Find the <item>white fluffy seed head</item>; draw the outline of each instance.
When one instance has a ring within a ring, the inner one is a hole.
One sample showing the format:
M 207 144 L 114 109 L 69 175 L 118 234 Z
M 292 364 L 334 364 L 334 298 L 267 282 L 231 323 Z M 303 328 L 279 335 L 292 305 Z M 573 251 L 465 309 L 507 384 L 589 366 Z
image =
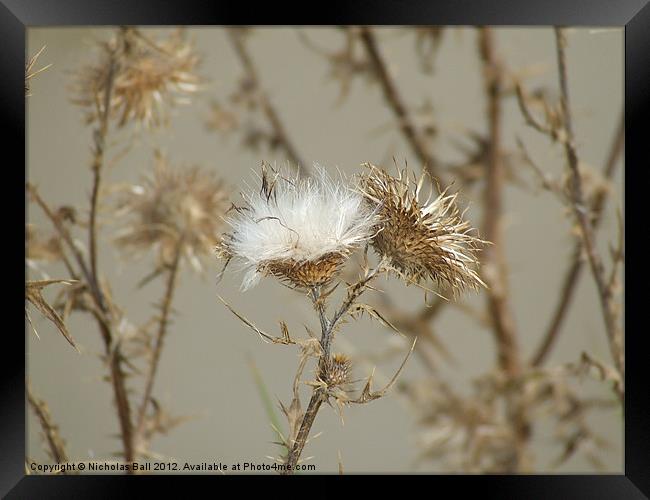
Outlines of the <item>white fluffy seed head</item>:
M 240 261 L 246 273 L 242 286 L 244 290 L 255 285 L 270 265 L 289 263 L 290 267 L 300 263 L 315 262 L 326 256 L 337 256 L 344 258 L 371 238 L 377 221 L 376 213 L 340 173 L 333 178 L 322 168 L 316 165 L 313 177 L 304 177 L 284 171 L 276 171 L 263 164 L 262 173 L 258 178 L 262 187 L 242 194 L 245 204 L 230 212 L 226 219 L 232 230 L 223 236 L 219 251 L 224 255 Z

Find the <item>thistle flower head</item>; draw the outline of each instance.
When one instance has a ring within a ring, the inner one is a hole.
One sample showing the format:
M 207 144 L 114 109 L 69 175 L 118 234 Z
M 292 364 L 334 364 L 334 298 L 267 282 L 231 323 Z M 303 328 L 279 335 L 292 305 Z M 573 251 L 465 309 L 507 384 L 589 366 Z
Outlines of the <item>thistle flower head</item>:
M 261 188 L 242 195 L 246 204 L 234 210 L 226 220 L 233 230 L 223 236 L 217 250 L 219 256 L 239 260 L 247 272 L 242 285 L 244 290 L 254 286 L 263 275 L 273 275 L 297 287 L 307 288 L 322 285 L 330 281 L 354 249 L 366 243 L 371 236 L 376 220 L 376 214 L 359 193 L 350 188 L 341 177 L 334 179 L 322 169 L 318 169 L 313 178 L 301 178 L 298 174 L 280 173 L 263 164 L 260 178 Z
M 176 30 L 165 38 L 154 40 L 135 28 L 124 28 L 110 41 L 100 46 L 102 50 L 100 58 L 96 63 L 84 67 L 78 72 L 74 87 L 75 97 L 72 101 L 87 109 L 87 119 L 89 123 L 98 119 L 104 112 L 106 91 L 110 87 L 110 117 L 116 119 L 120 128 L 132 120 L 151 128 L 166 124 L 168 120 L 168 107 L 189 102 L 189 96 L 199 90 L 200 79 L 195 72 L 200 61 L 192 43 L 186 41 L 182 30 Z
M 163 263 L 168 265 L 172 262 L 178 248 L 197 271 L 201 269 L 199 257 L 210 254 L 218 239 L 218 229 L 227 206 L 227 196 L 222 182 L 216 179 L 212 173 L 203 171 L 196 167 L 189 167 L 173 170 L 162 155 L 156 154 L 155 166 L 151 176 L 143 179 L 141 184 L 131 186 L 118 201 L 118 214 L 128 215 L 128 222 L 119 233 L 115 241 L 118 246 L 130 253 L 136 253 L 156 248 Z
M 329 388 L 343 386 L 350 383 L 352 363 L 350 359 L 345 355 L 341 353 L 336 353 L 330 358 L 325 371 L 325 382 Z
M 416 283 L 429 279 L 444 287 L 449 287 L 454 295 L 468 288 L 478 289 L 480 285 L 485 286 L 474 268 L 478 265 L 477 252 L 485 242 L 471 234 L 473 230 L 456 205 L 457 194 L 448 194 L 446 189 L 432 200 L 433 188 L 424 203 L 419 199 L 426 175 L 422 175 L 418 181 L 409 179 L 407 169 L 401 170 L 398 177 L 392 176 L 385 171 L 372 165 L 366 165 L 369 169 L 361 176 L 360 189 L 372 206 L 377 206 L 381 217 L 380 228 L 371 243 L 377 253 L 388 260 L 391 266 L 401 273 L 409 281 Z

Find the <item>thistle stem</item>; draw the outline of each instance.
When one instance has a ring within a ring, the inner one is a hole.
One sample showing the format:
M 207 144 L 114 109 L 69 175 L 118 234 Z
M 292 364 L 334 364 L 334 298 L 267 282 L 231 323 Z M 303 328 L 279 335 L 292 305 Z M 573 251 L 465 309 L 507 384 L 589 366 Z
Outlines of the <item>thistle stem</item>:
M 307 165 L 302 159 L 295 146 L 288 134 L 282 121 L 281 120 L 277 111 L 266 94 L 262 89 L 258 72 L 242 38 L 242 34 L 235 29 L 229 29 L 228 34 L 236 54 L 245 70 L 248 78 L 254 85 L 258 93 L 262 110 L 265 116 L 274 132 L 276 141 L 284 151 L 289 161 L 293 163 L 298 171 L 302 175 L 308 175 L 309 171 Z
M 578 158 L 573 131 L 569 97 L 565 46 L 566 42 L 564 30 L 556 26 L 555 30 L 559 83 L 561 95 L 560 99 L 565 132 L 566 131 L 565 152 L 571 178 L 571 188 L 572 206 L 576 218 L 581 230 L 583 244 L 599 295 L 601 307 L 612 357 L 622 380 L 624 380 L 624 356 L 622 342 L 622 333 L 617 322 L 611 288 L 608 285 L 602 260 L 596 248 L 593 229 L 586 207 Z M 622 394 L 618 395 L 622 398 Z
M 543 364 L 555 343 L 568 312 L 575 291 L 584 267 L 584 262 L 582 258 L 583 246 L 581 241 L 576 241 L 572 255 L 571 264 L 566 273 L 563 284 L 552 319 L 540 344 L 531 360 L 531 366 L 539 366 Z M 603 171 L 603 176 L 607 181 L 612 178 L 624 145 L 624 121 L 622 116 L 617 127 Z M 603 211 L 608 195 L 607 190 L 600 190 L 594 198 L 591 205 L 593 231 L 597 229 L 602 219 Z
M 366 273 L 365 277 L 353 285 L 346 298 L 330 321 L 327 317 L 321 294 L 321 287 L 311 288 L 310 296 L 319 316 L 321 327 L 321 338 L 320 343 L 322 351 L 318 363 L 318 371 L 320 379 L 326 379 L 328 365 L 331 355 L 331 346 L 334 330 L 338 322 L 349 310 L 357 299 L 367 288 L 367 284 L 378 275 L 383 268 L 384 261 L 382 260 L 377 267 Z M 309 404 L 301 423 L 297 436 L 290 449 L 286 461 L 287 468 L 281 473 L 284 475 L 291 475 L 299 460 L 320 407 L 328 399 L 327 390 L 320 386 L 316 386 L 313 391 Z
M 151 361 L 149 367 L 146 377 L 145 387 L 138 413 L 136 431 L 135 436 L 136 444 L 139 444 L 143 436 L 145 421 L 146 423 L 146 411 L 150 401 L 167 330 L 171 310 L 182 251 L 182 247 L 185 237 L 180 236 L 176 246 L 173 260 L 168 270 L 167 281 L 161 307 L 161 315 L 158 324 L 158 329 Z
M 525 448 L 530 432 L 526 411 L 517 395 L 516 382 L 522 373 L 522 364 L 517 333 L 509 297 L 506 262 L 502 226 L 502 203 L 504 183 L 504 167 L 501 154 L 503 71 L 503 67 L 496 53 L 493 34 L 490 28 L 482 27 L 479 31 L 479 52 L 482 61 L 487 102 L 488 128 L 489 139 L 484 207 L 484 232 L 486 239 L 494 243 L 485 252 L 483 258 L 488 270 L 484 275 L 489 286 L 488 293 L 488 307 L 492 321 L 492 326 L 496 342 L 499 367 L 515 385 L 507 396 L 507 412 L 515 434 L 515 447 L 513 459 L 506 465 L 507 472 L 521 472 L 525 467 Z
M 61 437 L 58 431 L 58 426 L 54 423 L 46 403 L 35 395 L 32 390 L 31 385 L 28 380 L 26 386 L 29 403 L 37 417 L 39 421 L 52 456 L 56 463 L 62 464 L 69 461 L 64 442 Z M 65 469 L 62 469 L 62 470 L 65 475 Z
M 304 416 L 296 439 L 287 457 L 286 463 L 287 467 L 282 473 L 282 475 L 292 475 L 306 443 L 317 414 L 322 404 L 328 398 L 324 389 L 316 388 L 312 395 L 307 409 Z
M 380 52 L 376 38 L 371 28 L 365 26 L 361 31 L 361 38 L 377 78 L 381 86 L 386 101 L 396 118 L 402 133 L 418 159 L 423 164 L 423 168 L 432 176 L 436 178 L 438 163 L 430 151 L 424 136 L 416 126 L 410 113 L 397 87 L 388 70 L 387 65 Z

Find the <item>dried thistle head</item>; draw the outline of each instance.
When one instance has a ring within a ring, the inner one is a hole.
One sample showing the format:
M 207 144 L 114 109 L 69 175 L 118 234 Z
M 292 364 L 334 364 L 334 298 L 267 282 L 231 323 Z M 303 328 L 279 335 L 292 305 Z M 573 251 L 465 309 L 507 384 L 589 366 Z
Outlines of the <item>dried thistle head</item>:
M 326 365 L 325 372 L 323 375 L 324 381 L 329 388 L 344 386 L 351 382 L 351 374 L 352 362 L 347 356 L 341 353 L 333 354 Z
M 218 240 L 218 231 L 222 217 L 227 207 L 227 195 L 222 182 L 215 177 L 212 172 L 207 172 L 195 167 L 186 167 L 175 170 L 171 168 L 164 156 L 157 152 L 152 175 L 143 179 L 141 184 L 130 186 L 117 203 L 118 214 L 128 215 L 128 222 L 117 235 L 116 244 L 131 253 L 138 253 L 155 247 L 163 264 L 172 264 L 178 247 L 183 256 L 190 262 L 197 271 L 201 269 L 199 257 L 210 254 Z
M 167 36 L 158 40 L 149 39 L 149 35 L 135 28 L 123 28 L 108 42 L 100 44 L 101 53 L 98 61 L 82 68 L 77 72 L 73 91 L 75 95 L 73 102 L 87 109 L 87 121 L 92 124 L 104 111 L 106 90 L 111 89 L 110 108 L 110 118 L 116 119 L 120 128 L 133 120 L 151 129 L 168 123 L 168 107 L 189 102 L 189 96 L 198 91 L 201 80 L 196 72 L 200 59 L 192 42 L 187 41 L 183 30 L 176 30 Z
M 238 260 L 247 272 L 242 285 L 244 290 L 254 286 L 263 275 L 272 275 L 296 287 L 307 288 L 328 283 L 337 273 L 352 251 L 366 243 L 371 236 L 376 222 L 376 214 L 359 193 L 351 189 L 341 176 L 336 180 L 319 168 L 313 178 L 302 178 L 297 174 L 281 173 L 263 164 L 260 180 L 262 188 L 242 195 L 246 205 L 234 208 L 233 214 L 225 220 L 233 229 L 223 236 L 217 248 L 218 257 Z
M 26 258 L 30 261 L 34 261 L 53 262 L 61 260 L 64 256 L 60 236 L 57 234 L 46 235 L 32 224 L 26 224 Z
M 447 194 L 447 189 L 432 200 L 433 188 L 425 202 L 420 201 L 419 196 L 426 177 L 424 172 L 418 181 L 410 180 L 406 169 L 401 170 L 396 178 L 380 168 L 367 164 L 368 170 L 361 176 L 360 189 L 372 206 L 377 206 L 381 220 L 378 231 L 373 238 L 371 244 L 377 253 L 388 260 L 391 266 L 401 273 L 407 281 L 417 283 L 423 280 L 433 280 L 440 286 L 448 286 L 454 295 L 468 288 L 476 289 L 485 285 L 474 269 L 478 264 L 476 253 L 486 242 L 472 235 L 473 230 L 468 221 L 464 220 L 456 204 L 457 194 Z

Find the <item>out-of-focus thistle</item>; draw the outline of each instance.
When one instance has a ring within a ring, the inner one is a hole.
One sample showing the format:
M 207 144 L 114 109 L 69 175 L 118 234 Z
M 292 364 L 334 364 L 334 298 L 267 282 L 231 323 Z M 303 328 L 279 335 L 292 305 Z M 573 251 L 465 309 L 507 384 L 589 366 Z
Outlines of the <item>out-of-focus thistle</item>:
M 240 261 L 247 272 L 242 285 L 244 290 L 256 285 L 263 275 L 272 275 L 296 287 L 307 288 L 328 284 L 337 273 L 352 251 L 364 245 L 372 235 L 377 221 L 375 210 L 364 202 L 363 197 L 345 184 L 342 178 L 334 179 L 321 169 L 312 178 L 301 178 L 298 174 L 280 173 L 263 164 L 261 175 L 261 189 L 243 194 L 245 205 L 241 207 L 233 207 L 235 214 L 225 218 L 233 230 L 223 236 L 217 250 L 220 257 Z
M 154 40 L 140 30 L 128 27 L 120 29 L 116 36 L 104 43 L 100 44 L 101 54 L 97 61 L 79 69 L 73 89 L 74 95 L 73 102 L 87 109 L 86 119 L 90 123 L 95 122 L 102 115 L 105 104 L 103 100 L 108 82 L 112 80 L 112 89 L 110 103 L 110 116 L 121 127 L 132 121 L 139 122 L 149 129 L 168 124 L 168 108 L 178 104 L 188 103 L 191 95 L 199 90 L 201 79 L 196 73 L 200 60 L 193 43 L 187 40 L 183 30 L 176 30 L 164 38 Z M 113 79 L 108 77 L 113 70 Z
M 171 265 L 179 244 L 182 257 L 186 258 L 195 270 L 201 271 L 200 257 L 211 254 L 218 238 L 218 229 L 221 223 L 221 218 L 227 207 L 227 195 L 223 183 L 210 172 L 204 171 L 195 166 L 172 170 L 165 157 L 157 153 L 152 174 L 142 180 L 141 184 L 130 186 L 117 202 L 117 214 L 128 217 L 128 222 L 118 233 L 115 242 L 130 255 L 141 254 L 155 247 L 162 265 Z
M 33 224 L 26 224 L 26 258 L 28 265 L 33 262 L 55 262 L 61 260 L 64 256 L 60 238 L 57 234 L 47 235 Z
M 370 242 L 379 255 L 388 259 L 390 264 L 407 282 L 418 283 L 424 280 L 434 280 L 440 288 L 449 288 L 455 296 L 467 289 L 477 289 L 485 285 L 475 270 L 478 264 L 477 253 L 486 242 L 473 235 L 474 230 L 456 205 L 457 194 L 448 194 L 446 189 L 432 200 L 433 186 L 425 202 L 420 201 L 420 193 L 428 176 L 425 171 L 418 180 L 410 179 L 407 169 L 400 170 L 397 177 L 392 176 L 382 169 L 370 164 L 365 164 L 368 170 L 361 175 L 360 189 L 372 206 L 377 207 L 381 218 L 378 230 Z

